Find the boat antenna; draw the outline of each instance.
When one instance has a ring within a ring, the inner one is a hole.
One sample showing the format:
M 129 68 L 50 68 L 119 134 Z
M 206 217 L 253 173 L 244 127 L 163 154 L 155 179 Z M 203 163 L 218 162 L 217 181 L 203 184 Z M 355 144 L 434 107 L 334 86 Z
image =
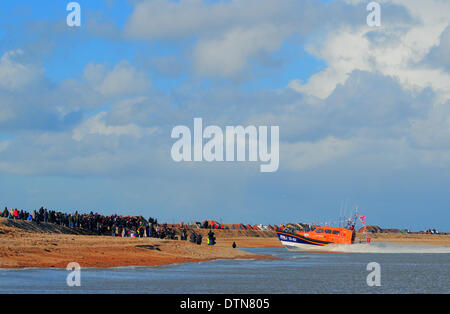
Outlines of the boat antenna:
M 356 226 L 358 219 L 359 215 L 358 214 L 358 206 L 355 206 L 355 210 L 354 223 L 354 228 L 356 228 Z

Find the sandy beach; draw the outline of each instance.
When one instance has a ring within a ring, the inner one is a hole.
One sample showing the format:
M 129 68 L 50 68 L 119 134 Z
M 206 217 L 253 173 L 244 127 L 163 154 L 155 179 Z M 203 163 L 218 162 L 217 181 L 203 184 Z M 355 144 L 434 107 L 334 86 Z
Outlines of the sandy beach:
M 1 217 L 0 222 L 0 268 L 24 268 L 28 267 L 47 268 L 65 268 L 69 262 L 77 262 L 82 267 L 154 266 L 188 262 L 196 262 L 220 259 L 273 259 L 271 255 L 254 255 L 239 249 L 240 248 L 282 247 L 275 234 L 270 231 L 248 231 L 220 230 L 216 231 L 217 245 L 209 247 L 204 241 L 202 245 L 193 244 L 188 241 L 154 239 L 155 238 L 126 238 L 72 234 L 66 234 L 70 229 L 49 224 L 42 224 L 38 226 L 34 223 L 24 221 L 17 224 Z M 405 244 L 446 246 L 450 246 L 450 235 L 427 235 L 377 234 L 371 236 L 373 242 L 385 242 Z M 238 249 L 232 249 L 232 242 L 236 242 Z M 195 230 L 205 234 L 208 230 Z M 363 239 L 362 235 L 358 235 L 358 239 Z
M 47 230 L 46 225 L 51 225 L 43 223 L 38 227 L 33 223 L 23 221 L 19 222 L 10 222 L 6 219 L 0 218 L 0 268 L 24 268 L 28 267 L 49 268 L 65 268 L 69 262 L 77 262 L 83 267 L 153 266 L 164 265 L 178 263 L 207 261 L 217 259 L 271 259 L 273 256 L 251 254 L 241 250 L 232 248 L 233 239 L 220 240 L 216 246 L 208 246 L 205 241 L 200 245 L 193 244 L 188 241 L 170 240 L 164 240 L 152 238 L 128 238 L 56 233 L 68 228 L 60 227 L 51 229 L 50 233 L 39 232 L 40 229 Z M 250 247 L 274 246 L 279 245 L 277 239 L 272 237 L 258 238 L 235 237 L 237 243 Z M 25 228 L 16 228 L 11 224 L 18 224 Z

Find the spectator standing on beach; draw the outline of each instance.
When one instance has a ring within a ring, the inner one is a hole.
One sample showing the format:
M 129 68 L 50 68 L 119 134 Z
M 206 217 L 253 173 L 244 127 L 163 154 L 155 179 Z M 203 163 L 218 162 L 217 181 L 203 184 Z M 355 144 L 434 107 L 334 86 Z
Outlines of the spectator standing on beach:
M 73 218 L 74 222 L 74 225 L 77 229 L 79 226 L 79 216 L 77 210 L 74 215 L 74 220 Z
M 39 218 L 42 219 L 44 218 L 44 210 L 42 206 L 41 206 L 39 210 L 38 209 Z
M 187 233 L 186 229 L 183 229 L 181 237 L 181 240 L 187 240 Z
M 190 237 L 190 242 L 195 243 L 197 242 L 197 234 L 196 236 L 195 232 L 191 232 Z
M 202 241 L 202 236 L 203 235 L 199 234 L 197 236 L 197 245 L 201 245 Z
M 148 226 L 148 230 L 147 235 L 148 237 L 152 237 L 153 235 L 153 222 L 150 222 Z
M 215 240 L 214 231 L 213 233 L 211 229 L 208 234 L 208 245 L 215 245 Z

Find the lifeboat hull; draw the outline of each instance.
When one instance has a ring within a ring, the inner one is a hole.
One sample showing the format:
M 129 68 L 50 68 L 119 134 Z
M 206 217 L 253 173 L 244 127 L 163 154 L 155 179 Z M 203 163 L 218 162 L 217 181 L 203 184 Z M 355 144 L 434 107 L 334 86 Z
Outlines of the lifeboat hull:
M 281 232 L 277 232 L 278 237 L 280 241 L 286 248 L 291 249 L 302 249 L 307 250 L 330 244 L 331 242 L 312 239 L 309 238 L 304 236 Z
M 331 244 L 352 244 L 354 239 L 354 234 L 352 231 L 340 228 L 333 228 L 334 231 L 339 231 L 337 235 L 327 235 L 322 233 L 318 233 L 314 231 L 308 232 L 299 232 L 293 233 L 280 230 L 277 230 L 277 235 L 280 241 L 285 247 L 289 249 L 304 250 L 316 250 Z

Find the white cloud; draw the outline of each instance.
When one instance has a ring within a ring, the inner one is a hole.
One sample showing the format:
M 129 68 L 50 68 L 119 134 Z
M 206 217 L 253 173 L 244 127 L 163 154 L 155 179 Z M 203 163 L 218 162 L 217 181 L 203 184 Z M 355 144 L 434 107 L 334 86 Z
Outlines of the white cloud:
M 444 68 L 446 72 L 450 72 L 450 24 L 446 29 L 441 35 L 439 45 L 434 46 L 430 51 L 430 52 L 424 61 L 425 64 L 433 66 L 435 68 Z
M 168 0 L 145 0 L 137 3 L 125 27 L 125 36 L 135 39 L 181 39 L 196 36 L 210 36 L 220 34 L 238 26 L 253 26 L 266 23 L 278 22 L 278 26 L 288 20 L 292 21 L 295 16 L 299 17 L 299 13 L 294 13 L 299 7 L 297 0 L 281 0 L 277 1 L 267 0 L 251 0 L 241 1 L 237 0 L 216 2 L 209 2 L 201 0 L 181 0 L 176 2 Z
M 84 76 L 94 89 L 103 95 L 108 97 L 117 96 L 139 94 L 143 94 L 148 92 L 151 86 L 151 82 L 146 73 L 133 67 L 128 61 L 122 61 L 115 66 L 112 70 L 108 71 L 107 70 L 104 65 L 99 65 L 89 64 L 84 71 Z
M 445 102 L 450 96 L 450 75 L 441 69 L 418 67 L 417 63 L 425 57 L 432 47 L 438 44 L 441 34 L 448 25 L 448 16 L 450 12 L 450 2 L 436 0 L 427 2 L 421 1 L 389 1 L 405 6 L 409 11 L 419 22 L 405 25 L 400 21 L 395 25 L 395 20 L 389 24 L 384 24 L 379 28 L 371 28 L 363 24 L 358 29 L 346 27 L 331 31 L 324 40 L 313 41 L 308 47 L 309 52 L 327 63 L 326 69 L 312 76 L 306 84 L 302 84 L 297 80 L 292 81 L 289 85 L 294 90 L 324 99 L 329 96 L 337 85 L 344 83 L 350 73 L 355 70 L 361 70 L 377 72 L 397 78 L 404 88 L 414 91 L 429 87 L 439 94 L 439 102 Z
M 19 59 L 23 56 L 24 52 L 19 49 L 12 51 L 8 51 L 4 53 L 0 60 L 0 88 L 12 91 L 20 89 L 25 87 L 31 83 L 36 81 L 42 73 L 42 70 L 38 69 L 38 68 L 31 65 L 20 62 Z
M 350 29 L 342 29 L 331 33 L 321 48 L 311 45 L 307 48 L 309 53 L 317 57 L 326 61 L 328 66 L 325 70 L 316 74 L 309 78 L 307 84 L 302 85 L 297 81 L 291 82 L 289 86 L 295 90 L 324 99 L 329 96 L 335 88 L 337 84 L 341 84 L 345 82 L 351 72 L 356 69 L 363 70 L 370 70 L 370 65 L 367 59 L 371 56 L 366 53 L 369 49 L 370 45 L 368 40 L 364 38 L 364 31 L 356 32 Z
M 260 52 L 270 52 L 279 49 L 287 32 L 271 25 L 261 25 L 250 29 L 237 28 L 229 31 L 219 38 L 200 40 L 197 45 L 194 52 L 194 66 L 198 74 L 231 78 L 240 72 L 247 64 L 249 58 Z
M 77 141 L 83 140 L 86 136 L 91 135 L 96 135 L 111 136 L 109 135 L 119 136 L 128 135 L 136 138 L 140 138 L 146 134 L 152 134 L 157 128 L 143 128 L 134 124 L 120 125 L 111 126 L 113 125 L 107 125 L 104 119 L 108 112 L 101 112 L 85 121 L 73 131 L 72 138 Z
M 150 40 L 161 39 L 165 41 L 180 41 L 187 40 L 192 41 L 193 71 L 200 74 L 215 77 L 236 78 L 246 69 L 251 58 L 263 53 L 277 51 L 285 39 L 292 34 L 303 34 L 316 27 L 321 27 L 328 22 L 329 17 L 333 15 L 333 6 L 340 8 L 340 4 L 332 5 L 330 11 L 324 10 L 324 4 L 316 1 L 278 0 L 249 0 L 243 1 L 237 0 L 212 2 L 200 0 L 182 0 L 178 1 L 162 0 L 144 0 L 137 3 L 125 27 L 124 34 L 125 38 Z

